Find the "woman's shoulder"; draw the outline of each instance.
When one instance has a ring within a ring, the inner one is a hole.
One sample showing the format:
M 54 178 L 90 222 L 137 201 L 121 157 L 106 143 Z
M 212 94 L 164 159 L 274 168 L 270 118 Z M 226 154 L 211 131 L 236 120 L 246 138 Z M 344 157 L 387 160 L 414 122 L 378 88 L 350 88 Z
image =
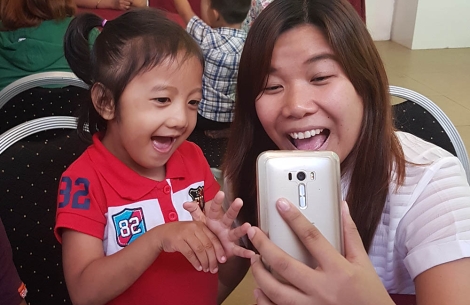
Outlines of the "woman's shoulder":
M 426 141 L 412 134 L 400 131 L 395 133 L 396 134 L 400 142 L 406 161 L 419 164 L 424 163 L 428 164 L 444 158 L 451 157 L 449 158 L 455 157 L 454 155 L 440 147 L 432 143 Z
M 463 167 L 458 158 L 440 147 L 425 141 L 411 134 L 404 132 L 396 132 L 402 146 L 404 155 L 406 160 L 404 181 L 397 190 L 396 186 L 394 182 L 390 185 L 391 189 L 391 198 L 394 194 L 399 196 L 407 195 L 416 199 L 419 194 L 436 185 L 441 185 L 441 189 L 452 189 L 458 186 L 468 188 L 467 176 Z
M 440 147 L 419 138 L 411 134 L 403 132 L 397 132 L 397 136 L 401 143 L 406 161 L 404 181 L 397 190 L 395 183 L 390 184 L 391 190 L 391 194 L 409 194 L 407 195 L 415 194 L 411 197 L 416 197 L 419 193 L 424 192 L 431 185 L 440 185 L 444 188 L 451 189 L 456 186 L 460 185 L 468 187 L 468 184 L 465 171 L 458 158 Z

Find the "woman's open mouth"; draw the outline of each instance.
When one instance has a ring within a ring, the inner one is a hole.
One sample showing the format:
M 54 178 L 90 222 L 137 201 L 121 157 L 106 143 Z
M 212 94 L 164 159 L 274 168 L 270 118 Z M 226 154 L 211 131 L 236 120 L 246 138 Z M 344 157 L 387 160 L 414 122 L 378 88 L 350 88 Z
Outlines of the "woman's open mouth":
M 297 149 L 302 150 L 311 150 L 309 151 L 319 150 L 327 140 L 330 134 L 330 129 L 311 129 L 313 130 L 302 132 L 298 132 L 288 133 L 291 138 L 291 142 Z

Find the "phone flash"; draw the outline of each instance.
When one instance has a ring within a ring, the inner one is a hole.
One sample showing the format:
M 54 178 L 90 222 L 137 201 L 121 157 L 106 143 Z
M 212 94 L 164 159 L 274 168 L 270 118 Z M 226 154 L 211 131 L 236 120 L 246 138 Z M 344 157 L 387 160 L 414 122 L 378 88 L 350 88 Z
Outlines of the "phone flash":
M 315 172 L 310 172 L 310 178 L 311 180 L 315 180 Z

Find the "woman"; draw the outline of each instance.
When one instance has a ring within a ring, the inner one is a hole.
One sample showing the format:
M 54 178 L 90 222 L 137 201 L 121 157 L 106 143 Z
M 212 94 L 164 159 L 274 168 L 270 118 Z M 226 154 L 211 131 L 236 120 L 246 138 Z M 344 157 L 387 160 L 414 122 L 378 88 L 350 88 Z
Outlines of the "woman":
M 64 71 L 71 72 L 70 68 L 64 57 L 63 40 L 65 32 L 75 12 L 76 7 L 73 0 L 1 0 L 0 6 L 0 90 L 15 80 L 35 73 L 53 71 Z M 93 42 L 99 32 L 95 30 L 90 37 Z
M 255 293 L 259 304 L 394 304 L 387 293 L 415 294 L 419 304 L 466 304 L 468 300 L 470 264 L 470 188 L 459 160 L 445 151 L 412 135 L 395 131 L 392 122 L 387 78 L 381 59 L 365 26 L 350 4 L 341 0 L 276 0 L 261 13 L 250 30 L 240 62 L 235 117 L 226 154 L 225 173 L 234 197 L 240 197 L 246 202 L 241 212 L 241 220 L 256 224 L 256 200 L 255 161 L 259 153 L 272 149 L 331 150 L 340 157 L 341 163 L 343 197 L 350 207 L 343 207 L 343 218 L 346 256 L 342 257 L 292 205 L 284 200 L 277 201 L 278 209 L 320 265 L 314 270 L 294 260 L 270 242 L 260 230 L 254 228 L 249 231 L 250 240 L 270 266 L 289 281 L 291 285 L 283 284 L 270 275 L 255 256 L 252 260 L 252 271 L 259 288 Z

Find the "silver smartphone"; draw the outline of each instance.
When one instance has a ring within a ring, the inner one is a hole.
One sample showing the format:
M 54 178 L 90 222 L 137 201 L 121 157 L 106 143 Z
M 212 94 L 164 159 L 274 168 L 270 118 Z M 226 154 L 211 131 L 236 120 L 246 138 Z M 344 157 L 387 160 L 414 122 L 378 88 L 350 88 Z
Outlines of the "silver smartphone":
M 343 234 L 341 216 L 340 162 L 338 157 L 334 152 L 324 151 L 269 151 L 261 153 L 258 157 L 257 163 L 258 222 L 260 227 L 276 245 L 298 260 L 314 268 L 316 267 L 316 263 L 311 255 L 279 214 L 275 204 L 279 198 L 284 197 L 294 204 L 306 217 L 311 223 L 315 225 L 326 238 L 340 253 L 344 255 L 343 244 Z

